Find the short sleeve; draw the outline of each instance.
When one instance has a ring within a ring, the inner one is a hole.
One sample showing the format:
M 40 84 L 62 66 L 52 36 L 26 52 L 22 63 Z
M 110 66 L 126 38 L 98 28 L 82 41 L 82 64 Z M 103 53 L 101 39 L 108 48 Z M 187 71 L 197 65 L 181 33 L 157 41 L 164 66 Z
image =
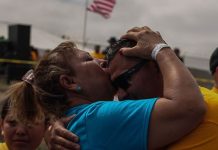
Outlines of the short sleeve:
M 157 99 L 147 99 L 149 100 L 126 101 L 118 102 L 120 101 L 114 102 L 106 102 L 102 105 L 100 105 L 92 109 L 90 109 L 86 115 L 86 122 L 87 136 L 88 142 L 91 147 L 95 147 L 97 149 L 114 149 L 112 150 L 119 149 L 138 149 L 143 150 L 147 149 L 147 144 L 148 128 L 152 109 Z

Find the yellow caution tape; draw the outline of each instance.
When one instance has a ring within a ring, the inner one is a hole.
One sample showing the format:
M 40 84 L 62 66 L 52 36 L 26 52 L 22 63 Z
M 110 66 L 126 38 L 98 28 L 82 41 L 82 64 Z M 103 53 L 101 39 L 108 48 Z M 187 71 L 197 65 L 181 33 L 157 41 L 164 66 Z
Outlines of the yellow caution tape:
M 210 79 L 200 78 L 196 78 L 197 81 L 207 83 L 214 83 L 214 81 Z
M 36 61 L 23 60 L 9 59 L 0 59 L 0 62 L 5 63 L 9 63 L 22 64 L 27 64 L 34 65 L 38 62 Z
M 38 62 L 36 61 L 23 60 L 9 59 L 0 59 L 0 64 L 1 62 L 4 63 L 8 63 L 23 64 L 27 64 L 34 65 Z M 196 78 L 197 81 L 201 82 L 210 83 L 214 83 L 214 81 L 210 79 L 200 78 Z

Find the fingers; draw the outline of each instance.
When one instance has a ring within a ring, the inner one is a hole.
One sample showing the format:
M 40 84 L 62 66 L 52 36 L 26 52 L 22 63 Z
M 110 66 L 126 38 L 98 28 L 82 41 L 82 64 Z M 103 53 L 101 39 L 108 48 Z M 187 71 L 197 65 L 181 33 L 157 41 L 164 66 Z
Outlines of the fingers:
M 50 139 L 49 145 L 50 149 L 57 150 L 65 150 L 63 149 L 69 150 L 67 149 L 72 150 L 78 150 L 80 149 L 80 145 L 77 143 L 79 140 L 79 139 L 76 135 L 64 128 L 54 128 L 51 136 Z
M 74 149 L 69 148 L 65 148 L 59 145 L 55 145 L 54 147 L 48 149 L 51 150 L 79 150 L 81 149 L 72 148 Z
M 64 124 L 66 124 L 76 116 L 74 114 L 73 116 L 67 117 L 60 119 L 51 125 L 48 130 L 48 135 L 47 142 L 49 146 L 50 149 L 57 150 L 61 149 L 62 150 L 69 150 L 67 149 L 74 150 L 74 149 L 76 150 L 80 149 L 80 147 L 78 143 L 77 143 L 79 140 L 78 136 L 77 136 L 71 132 L 67 130 L 64 126 Z
M 64 117 L 60 119 L 60 123 L 61 121 L 65 126 L 77 115 L 73 114 L 75 115 L 72 115 L 68 117 Z
M 141 38 L 141 34 L 142 36 L 144 32 L 152 32 L 152 31 L 149 27 L 145 26 L 143 27 L 135 27 L 127 31 L 127 33 L 125 35 L 121 36 L 121 38 L 135 40 L 136 41 Z M 158 31 L 159 35 L 160 35 L 160 34 Z
M 138 32 L 142 30 L 152 31 L 149 27 L 145 26 L 141 27 L 134 27 L 131 29 L 127 31 L 127 33 L 130 32 Z
M 130 48 L 124 47 L 126 48 L 121 48 L 120 51 L 120 53 L 126 56 L 135 56 L 139 53 L 137 52 L 141 49 L 137 46 Z
M 61 137 L 53 137 L 51 138 L 51 142 L 52 144 L 50 145 L 50 149 L 57 150 L 66 150 L 64 149 L 69 150 L 67 149 L 72 150 L 78 150 L 80 149 L 80 145 L 78 143 L 74 143 L 71 141 L 69 141 Z
M 64 139 L 69 140 L 73 142 L 78 142 L 79 140 L 78 136 L 77 136 L 68 130 L 64 128 L 54 128 L 53 135 L 51 136 L 62 137 Z
M 160 32 L 158 31 L 155 32 L 160 36 L 161 36 Z
M 161 43 L 166 43 L 162 38 L 159 32 L 155 32 L 148 27 L 146 26 L 142 26 L 144 27 L 135 27 L 127 31 L 127 33 L 120 38 L 123 38 L 133 40 L 137 42 L 137 44 L 135 47 L 129 48 L 123 48 L 120 50 L 123 55 L 128 56 L 132 56 L 141 58 L 146 59 L 152 59 L 151 55 L 152 51 L 156 44 Z
M 133 28 L 127 31 L 127 33 L 130 32 L 136 32 L 140 31 L 141 28 L 139 27 L 133 27 Z
M 148 31 L 152 31 L 153 30 L 148 27 L 148 26 L 145 26 L 141 28 Z
M 136 41 L 137 41 L 137 33 L 133 32 L 128 32 L 128 33 L 122 36 L 121 35 L 121 39 L 130 39 Z

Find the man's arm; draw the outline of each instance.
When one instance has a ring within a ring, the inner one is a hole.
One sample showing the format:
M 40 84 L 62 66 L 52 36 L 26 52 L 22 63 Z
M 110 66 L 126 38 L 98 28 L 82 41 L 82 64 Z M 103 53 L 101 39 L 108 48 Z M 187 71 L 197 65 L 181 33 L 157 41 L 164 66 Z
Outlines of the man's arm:
M 163 77 L 164 86 L 163 89 L 163 98 L 160 98 L 156 103 L 152 112 L 151 118 L 149 126 L 149 139 L 148 143 L 149 149 L 155 149 L 163 147 L 177 140 L 187 134 L 198 125 L 201 121 L 204 115 L 206 108 L 203 99 L 196 82 L 188 70 L 175 55 L 171 48 L 163 48 L 156 54 L 156 61 L 159 67 Z M 128 31 L 126 35 L 123 36 L 123 38 L 128 38 L 137 41 L 137 45 L 132 48 L 121 48 L 123 55 L 130 56 L 135 56 L 146 59 L 151 59 L 151 54 L 156 45 L 160 43 L 165 43 L 159 33 L 153 31 L 147 27 L 140 28 L 134 28 Z

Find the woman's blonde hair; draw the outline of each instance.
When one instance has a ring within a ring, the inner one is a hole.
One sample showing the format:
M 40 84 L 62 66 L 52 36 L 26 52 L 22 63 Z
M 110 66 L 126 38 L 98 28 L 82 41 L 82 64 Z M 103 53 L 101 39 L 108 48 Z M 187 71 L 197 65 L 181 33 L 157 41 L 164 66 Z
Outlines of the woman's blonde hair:
M 76 55 L 75 48 L 76 50 L 76 45 L 72 42 L 63 42 L 39 61 L 38 65 L 34 68 L 34 79 L 32 84 L 22 81 L 11 86 L 7 92 L 10 97 L 11 101 L 11 105 L 14 109 L 14 113 L 17 114 L 18 118 L 24 121 L 28 121 L 30 120 L 35 121 L 41 119 L 46 116 L 53 116 L 60 117 L 63 115 L 64 111 L 67 106 L 67 99 L 65 89 L 60 85 L 59 80 L 61 74 L 69 75 L 73 76 L 75 73 L 71 65 L 72 61 L 71 61 Z

